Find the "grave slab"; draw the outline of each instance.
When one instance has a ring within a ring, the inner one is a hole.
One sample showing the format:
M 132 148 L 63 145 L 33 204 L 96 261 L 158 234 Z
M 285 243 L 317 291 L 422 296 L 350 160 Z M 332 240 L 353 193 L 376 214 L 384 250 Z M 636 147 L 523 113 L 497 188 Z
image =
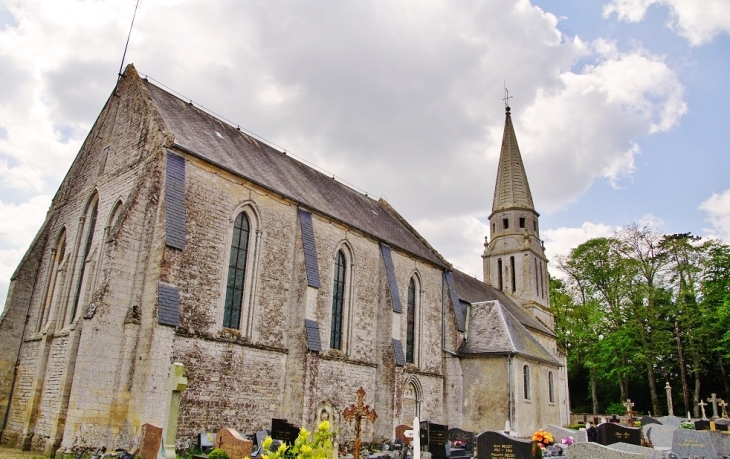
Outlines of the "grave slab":
M 584 430 L 578 430 L 568 429 L 554 425 L 549 425 L 546 429 L 553 437 L 555 443 L 560 443 L 563 438 L 573 437 L 575 442 L 587 442 L 588 440 L 587 432 Z
M 660 423 L 666 426 L 671 426 L 676 428 L 680 428 L 683 418 L 678 417 L 674 416 L 662 416 L 664 417 L 657 418 Z
M 649 416 L 643 416 L 640 420 L 642 426 L 650 424 L 662 424 L 659 420 L 653 417 Z
M 216 433 L 216 448 L 220 448 L 228 453 L 231 459 L 243 459 L 250 456 L 251 454 L 253 443 L 252 441 L 244 438 L 235 430 L 230 428 L 223 428 Z
M 532 442 L 527 440 L 523 440 L 508 436 L 502 433 L 493 431 L 486 431 L 477 436 L 477 459 L 533 459 L 532 446 Z
M 591 442 L 585 443 L 576 443 L 567 447 L 567 459 L 644 459 L 644 455 L 640 453 L 623 451 L 606 446 Z
M 626 443 L 619 442 L 612 445 L 608 448 L 624 452 L 632 453 L 636 453 L 647 459 L 663 459 L 665 454 L 661 451 L 650 448 L 635 445 Z
M 602 445 L 606 446 L 611 444 L 621 442 L 641 446 L 641 433 L 639 428 L 629 427 L 609 422 L 597 426 L 597 442 Z
M 715 444 L 710 437 L 710 431 L 697 431 L 689 429 L 679 429 L 674 432 L 673 439 L 672 452 L 681 458 L 696 456 L 699 457 L 713 458 L 718 457 L 718 452 Z
M 139 455 L 143 459 L 157 459 L 162 439 L 162 428 L 147 423 L 142 425 Z
M 642 427 L 644 432 L 644 436 L 650 439 L 655 448 L 660 449 L 671 449 L 673 440 L 673 436 L 677 428 L 658 424 L 650 424 Z

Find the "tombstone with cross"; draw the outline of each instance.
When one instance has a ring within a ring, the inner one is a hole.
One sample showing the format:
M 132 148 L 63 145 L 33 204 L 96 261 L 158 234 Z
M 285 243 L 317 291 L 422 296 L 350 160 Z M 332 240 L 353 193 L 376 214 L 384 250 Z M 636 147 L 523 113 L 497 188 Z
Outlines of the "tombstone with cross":
M 632 408 L 633 408 L 634 404 L 630 399 L 627 399 L 624 405 L 625 406 L 627 410 L 627 414 L 629 418 L 629 425 L 633 427 L 634 420 Z
M 411 444 L 413 451 L 412 459 L 420 459 L 420 430 L 415 427 L 420 425 L 419 421 L 417 417 L 413 418 L 413 423 L 414 429 L 406 430 L 404 433 L 406 437 L 411 439 Z
M 184 364 L 176 362 L 171 365 L 169 377 L 165 385 L 165 389 L 169 394 L 166 401 L 162 443 L 161 448 L 158 454 L 158 459 L 176 459 L 175 443 L 177 434 L 178 419 L 182 392 L 187 389 L 188 381 L 184 374 Z
M 712 393 L 710 398 L 707 399 L 707 402 L 711 402 L 713 409 L 713 414 L 712 419 L 714 419 L 718 417 L 718 401 L 717 397 L 715 393 Z
M 721 408 L 722 412 L 722 418 L 727 419 L 728 417 L 727 411 L 726 409 L 728 405 L 723 399 L 720 399 L 718 404 Z
M 706 405 L 708 404 L 703 401 L 701 401 L 696 405 L 700 406 L 702 417 L 703 420 L 707 420 L 705 408 Z
M 372 424 L 376 420 L 378 415 L 375 410 L 364 404 L 364 397 L 366 393 L 364 389 L 361 386 L 357 392 L 358 400 L 357 404 L 352 404 L 343 411 L 343 418 L 349 422 L 354 421 L 355 425 L 355 437 L 354 450 L 353 454 L 355 459 L 359 459 L 360 453 L 362 428 L 361 423 L 363 418 L 370 421 Z
M 667 380 L 665 388 L 667 396 L 668 412 L 668 416 L 674 416 L 673 407 L 672 396 L 671 387 L 668 381 Z

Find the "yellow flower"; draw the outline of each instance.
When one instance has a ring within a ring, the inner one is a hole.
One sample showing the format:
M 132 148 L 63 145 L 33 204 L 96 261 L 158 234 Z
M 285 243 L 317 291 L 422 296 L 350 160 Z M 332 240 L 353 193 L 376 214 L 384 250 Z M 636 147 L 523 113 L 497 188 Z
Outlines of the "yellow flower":
M 305 428 L 303 426 L 300 430 L 299 435 L 299 437 L 304 439 L 306 440 L 310 436 L 310 432 Z
M 330 427 L 329 421 L 325 420 L 326 421 L 323 421 L 319 424 L 318 429 L 321 431 L 328 431 Z
M 271 447 L 273 440 L 271 436 L 267 436 L 264 441 L 262 445 L 263 449 L 267 450 Z
M 309 445 L 305 445 L 307 444 L 301 446 L 301 453 L 306 455 L 312 452 L 312 447 Z
M 285 453 L 287 449 L 287 445 L 284 443 L 282 443 L 279 447 L 276 453 L 283 454 Z

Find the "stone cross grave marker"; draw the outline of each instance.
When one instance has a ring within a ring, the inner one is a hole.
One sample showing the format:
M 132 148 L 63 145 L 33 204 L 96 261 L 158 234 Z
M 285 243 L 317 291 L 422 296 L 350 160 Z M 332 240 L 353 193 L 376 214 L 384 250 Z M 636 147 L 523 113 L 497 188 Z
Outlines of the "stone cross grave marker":
M 412 459 L 421 459 L 420 450 L 420 431 L 415 427 L 404 432 L 406 437 L 411 439 L 411 443 L 413 450 Z M 420 426 L 420 423 L 417 417 L 414 417 L 413 422 L 413 426 Z
M 697 404 L 700 406 L 703 420 L 707 420 L 705 408 L 706 405 L 708 404 L 703 401 L 701 401 Z
M 166 391 L 169 391 L 169 396 L 166 402 L 163 430 L 163 442 L 162 447 L 158 456 L 159 459 L 176 459 L 175 441 L 177 432 L 178 418 L 182 392 L 187 389 L 188 381 L 184 374 L 184 364 L 176 362 L 171 365 L 169 378 L 165 385 Z
M 668 381 L 667 381 L 665 387 L 667 396 L 668 412 L 668 416 L 674 416 L 673 407 L 671 388 L 671 387 Z
M 627 410 L 627 414 L 629 418 L 628 421 L 630 426 L 633 426 L 634 422 L 633 412 L 632 409 L 634 405 L 634 403 L 629 399 L 627 399 L 624 405 L 625 406 Z
M 354 459 L 359 459 L 360 455 L 362 422 L 362 418 L 364 418 L 372 423 L 374 423 L 378 416 L 375 410 L 364 404 L 364 397 L 366 393 L 364 389 L 361 386 L 357 392 L 358 400 L 357 404 L 352 404 L 343 411 L 343 418 L 349 422 L 354 421 L 355 425 L 355 434 L 356 432 L 354 447 Z
M 718 414 L 718 408 L 717 410 L 718 405 L 718 401 L 717 397 L 715 393 L 712 393 L 710 398 L 707 399 L 707 402 L 711 402 L 713 409 L 713 414 L 712 419 L 719 417 Z
M 727 419 L 728 417 L 728 415 L 726 409 L 728 405 L 723 399 L 720 399 L 718 404 L 721 408 L 722 412 L 722 418 Z

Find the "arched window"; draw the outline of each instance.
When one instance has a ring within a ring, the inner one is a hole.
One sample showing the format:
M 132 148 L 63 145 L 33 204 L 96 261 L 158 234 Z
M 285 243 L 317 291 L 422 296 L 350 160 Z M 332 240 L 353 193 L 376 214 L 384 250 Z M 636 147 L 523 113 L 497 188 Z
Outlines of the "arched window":
M 85 216 L 83 227 L 86 235 L 85 240 L 81 254 L 79 272 L 77 279 L 76 287 L 73 305 L 69 319 L 72 323 L 75 318 L 81 299 L 85 282 L 86 267 L 92 244 L 95 230 L 98 212 L 98 196 L 95 196 L 92 203 L 88 208 L 90 209 Z
M 342 348 L 343 324 L 345 295 L 346 273 L 346 258 L 342 250 L 339 250 L 336 257 L 334 279 L 333 284 L 332 307 L 332 312 L 330 336 L 330 348 L 341 350 Z
M 531 400 L 531 392 L 530 383 L 531 385 L 530 376 L 530 369 L 528 365 L 523 365 L 523 396 L 524 400 Z
M 39 332 L 41 328 L 48 320 L 54 300 L 63 282 L 62 276 L 60 275 L 63 268 L 66 251 L 66 230 L 64 228 L 59 235 L 55 246 L 52 251 L 52 265 L 44 302 L 39 316 L 37 330 Z
M 402 423 L 407 424 L 411 424 L 414 417 L 420 417 L 420 406 L 422 398 L 422 388 L 419 380 L 415 376 L 411 376 L 406 381 L 403 387 L 401 418 Z
M 240 212 L 235 220 L 231 244 L 224 311 L 223 326 L 229 328 L 238 329 L 240 326 L 244 287 L 245 287 L 246 271 L 250 233 L 250 225 L 249 220 L 245 212 Z
M 554 379 L 554 375 L 552 371 L 548 371 L 548 382 L 549 398 L 549 402 L 551 403 L 555 403 Z
M 408 290 L 407 317 L 407 327 L 406 350 L 406 363 L 415 363 L 415 353 L 416 309 L 416 283 L 413 277 L 410 280 Z
M 503 267 L 501 258 L 497 260 L 498 270 L 498 288 L 499 290 L 503 290 L 503 273 L 502 271 Z
M 516 275 L 515 264 L 515 260 L 514 256 L 511 256 L 510 259 L 511 282 L 511 286 L 512 292 L 516 292 Z

